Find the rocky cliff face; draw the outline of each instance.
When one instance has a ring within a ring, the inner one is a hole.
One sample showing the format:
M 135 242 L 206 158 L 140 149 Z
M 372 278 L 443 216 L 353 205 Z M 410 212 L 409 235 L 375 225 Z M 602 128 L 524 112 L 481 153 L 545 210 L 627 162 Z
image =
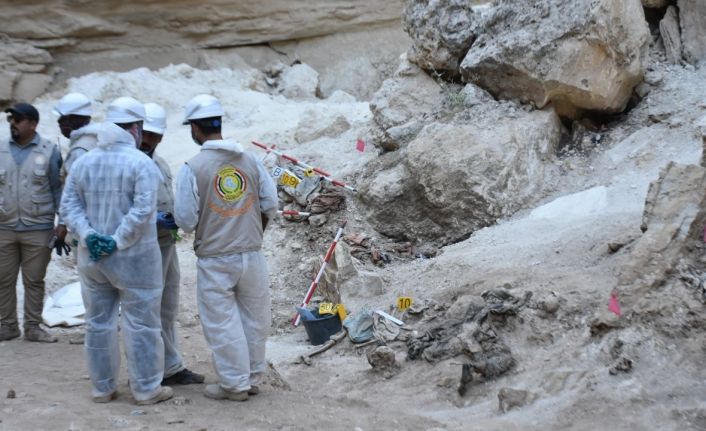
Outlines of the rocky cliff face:
M 46 1 L 30 1 L 20 5 L 3 3 L 0 8 L 3 23 L 0 32 L 0 103 L 21 99 L 30 100 L 43 92 L 52 79 L 58 59 L 87 57 L 96 58 L 96 53 L 120 53 L 124 59 L 138 51 L 144 53 L 146 48 L 154 48 L 150 55 L 143 58 L 144 64 L 149 65 L 152 58 L 168 56 L 161 63 L 195 62 L 195 50 L 241 46 L 307 38 L 392 24 L 400 20 L 402 0 L 379 2 L 368 0 L 267 0 L 256 2 L 221 0 L 196 1 L 192 0 L 122 1 L 95 2 L 87 0 L 53 0 L 49 8 Z

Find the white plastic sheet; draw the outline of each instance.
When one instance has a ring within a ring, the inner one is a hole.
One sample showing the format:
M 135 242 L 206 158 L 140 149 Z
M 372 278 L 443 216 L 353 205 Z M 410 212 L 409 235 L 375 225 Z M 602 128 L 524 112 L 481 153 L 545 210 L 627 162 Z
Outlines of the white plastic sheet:
M 60 325 L 67 326 L 75 326 L 85 323 L 82 317 L 85 313 L 85 308 L 82 300 L 80 283 L 76 282 L 65 286 L 46 299 L 43 310 L 42 316 L 45 324 L 51 327 Z

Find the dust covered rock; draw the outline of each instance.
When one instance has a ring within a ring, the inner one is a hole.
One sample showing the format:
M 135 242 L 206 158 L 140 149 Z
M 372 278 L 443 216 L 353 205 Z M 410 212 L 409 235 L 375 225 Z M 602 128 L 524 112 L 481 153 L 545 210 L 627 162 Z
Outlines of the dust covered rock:
M 13 100 L 29 101 L 43 93 L 51 82 L 52 78 L 47 72 L 53 61 L 53 57 L 47 50 L 36 47 L 20 39 L 12 39 L 0 34 L 0 104 L 6 104 Z
M 551 103 L 560 115 L 578 119 L 587 111 L 610 113 L 623 111 L 635 86 L 641 82 L 646 66 L 649 32 L 640 0 L 605 0 L 590 2 L 582 0 L 536 0 L 525 2 L 501 0 L 491 9 L 478 30 L 478 36 L 462 62 L 461 71 L 465 80 L 476 84 L 502 99 L 515 99 L 541 107 Z
M 679 14 L 684 55 L 687 61 L 694 63 L 700 63 L 706 60 L 706 3 L 699 0 L 678 0 L 677 4 L 679 9 Z
M 285 69 L 281 74 L 278 90 L 281 94 L 288 98 L 300 99 L 311 98 L 316 98 L 318 93 L 319 79 L 319 73 L 311 67 L 305 64 L 296 64 L 291 67 Z
M 526 390 L 520 390 L 509 388 L 501 388 L 498 394 L 499 409 L 503 414 L 514 409 L 523 407 L 535 401 L 538 396 Z
M 399 365 L 396 360 L 394 350 L 387 346 L 379 346 L 374 349 L 369 351 L 366 356 L 369 363 L 374 371 L 381 374 L 386 378 L 391 378 L 399 369 Z
M 668 7 L 664 17 L 659 24 L 660 32 L 665 48 L 667 59 L 672 63 L 678 63 L 681 61 L 682 53 L 682 45 L 679 24 L 679 18 L 677 9 L 673 6 Z
M 666 6 L 669 4 L 669 0 L 642 0 L 642 3 L 644 7 L 649 8 L 661 8 Z
M 535 201 L 545 187 L 550 187 L 549 174 L 555 169 L 551 163 L 560 139 L 562 125 L 553 110 L 528 112 L 520 111 L 493 102 L 479 105 L 460 114 L 456 121 L 447 123 L 435 122 L 427 125 L 403 151 L 389 154 L 373 163 L 365 175 L 368 180 L 360 187 L 359 198 L 366 208 L 369 220 L 376 230 L 394 238 L 409 240 L 421 239 L 443 244 L 459 241 L 478 229 L 494 224 L 497 219 L 511 214 L 518 209 Z
M 403 59 L 393 77 L 385 80 L 380 88 L 374 95 L 370 103 L 370 108 L 373 115 L 373 120 L 380 132 L 376 143 L 386 150 L 391 151 L 399 148 L 413 138 L 423 126 L 424 119 L 440 107 L 443 101 L 442 89 L 438 83 L 417 66 Z
M 453 74 L 457 73 L 460 62 L 475 38 L 474 31 L 474 24 L 478 17 L 471 3 L 465 0 L 440 0 L 436 1 L 418 0 L 412 0 L 407 3 L 403 15 L 403 28 L 412 37 L 413 45 L 408 54 L 409 60 L 427 70 L 442 71 L 449 71 Z
M 686 254 L 687 248 L 698 242 L 702 241 L 704 225 L 706 221 L 706 168 L 695 165 L 686 165 L 670 162 L 660 173 L 659 178 L 650 185 L 646 199 L 641 228 L 644 233 L 636 242 L 630 256 L 630 261 L 619 274 L 618 285 L 631 288 L 625 290 L 631 297 L 638 291 L 654 288 L 664 282 L 665 278 L 674 270 L 679 258 Z
M 300 143 L 312 141 L 324 137 L 337 137 L 342 133 L 350 129 L 351 125 L 344 116 L 340 115 L 332 117 L 325 117 L 316 112 L 308 111 L 300 121 L 295 132 L 295 140 Z

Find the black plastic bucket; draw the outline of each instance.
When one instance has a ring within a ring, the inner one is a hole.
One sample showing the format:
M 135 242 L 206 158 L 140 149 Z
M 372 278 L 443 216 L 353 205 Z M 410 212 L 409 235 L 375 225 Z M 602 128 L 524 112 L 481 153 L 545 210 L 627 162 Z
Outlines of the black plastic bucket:
M 341 330 L 342 326 L 339 315 L 338 314 L 326 315 L 325 316 L 314 320 L 301 320 L 312 345 L 320 345 L 328 341 L 331 336 L 337 333 Z M 318 312 L 314 314 L 318 316 Z

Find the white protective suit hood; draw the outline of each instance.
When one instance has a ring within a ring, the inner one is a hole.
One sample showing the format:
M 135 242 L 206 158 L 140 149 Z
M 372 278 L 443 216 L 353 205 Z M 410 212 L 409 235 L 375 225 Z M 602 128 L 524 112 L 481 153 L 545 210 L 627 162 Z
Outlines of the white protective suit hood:
M 97 131 L 98 139 L 97 146 L 103 148 L 107 147 L 114 144 L 128 144 L 136 147 L 134 138 L 130 133 L 113 123 L 106 122 L 98 125 L 98 133 Z
M 243 153 L 244 149 L 242 145 L 238 142 L 232 139 L 226 139 L 222 140 L 210 140 L 203 143 L 202 149 L 217 150 L 222 150 L 239 154 Z
M 70 137 L 71 142 L 74 142 L 84 136 L 94 136 L 97 140 L 99 130 L 101 129 L 102 123 L 90 123 L 82 127 L 71 132 Z

